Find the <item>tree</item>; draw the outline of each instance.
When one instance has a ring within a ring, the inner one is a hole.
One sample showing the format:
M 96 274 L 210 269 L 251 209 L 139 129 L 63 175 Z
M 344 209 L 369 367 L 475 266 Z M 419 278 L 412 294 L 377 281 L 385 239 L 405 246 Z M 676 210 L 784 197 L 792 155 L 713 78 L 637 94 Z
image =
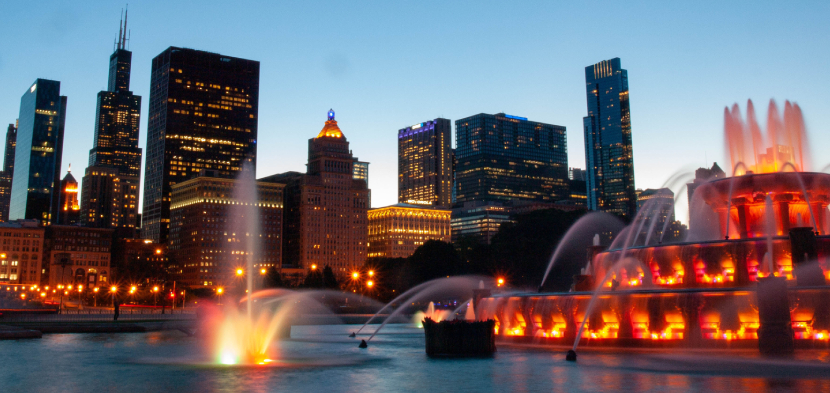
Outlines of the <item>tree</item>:
M 337 279 L 331 268 L 327 265 L 323 270 L 322 281 L 323 287 L 329 289 L 337 289 L 339 286 Z
M 263 288 L 280 288 L 285 287 L 284 283 L 281 276 L 275 267 L 270 267 L 267 272 L 265 278 L 263 282 Z

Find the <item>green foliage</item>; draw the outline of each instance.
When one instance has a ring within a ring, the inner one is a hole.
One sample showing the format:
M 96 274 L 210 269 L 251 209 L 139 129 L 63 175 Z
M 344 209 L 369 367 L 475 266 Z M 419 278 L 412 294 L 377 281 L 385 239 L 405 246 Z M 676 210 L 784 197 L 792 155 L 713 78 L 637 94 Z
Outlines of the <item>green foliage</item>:
M 275 267 L 270 267 L 267 271 L 265 278 L 263 282 L 263 288 L 281 288 L 286 287 L 284 283 L 281 276 Z

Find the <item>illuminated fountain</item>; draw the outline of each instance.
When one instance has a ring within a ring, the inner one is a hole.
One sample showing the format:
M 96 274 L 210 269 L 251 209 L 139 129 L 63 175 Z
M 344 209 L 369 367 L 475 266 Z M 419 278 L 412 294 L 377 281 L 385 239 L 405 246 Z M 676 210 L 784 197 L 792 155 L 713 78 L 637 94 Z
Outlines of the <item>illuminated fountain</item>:
M 744 121 L 737 106 L 725 111 L 725 141 L 733 172 L 732 177 L 716 179 L 698 187 L 693 195 L 691 215 L 711 217 L 712 229 L 697 241 L 667 244 L 639 239 L 648 209 L 643 208 L 628 227 L 620 231 L 610 247 L 591 245 L 583 275 L 576 277 L 571 292 L 552 293 L 502 294 L 482 299 L 476 309 L 477 319 L 496 319 L 495 331 L 503 340 L 530 340 L 559 345 L 617 346 L 758 347 L 765 353 L 765 336 L 785 337 L 796 347 L 826 347 L 830 337 L 830 292 L 824 278 L 830 277 L 830 241 L 827 212 L 830 201 L 830 174 L 809 172 L 808 142 L 799 106 L 786 101 L 782 116 L 775 103 L 770 103 L 766 132 L 761 131 L 750 100 Z

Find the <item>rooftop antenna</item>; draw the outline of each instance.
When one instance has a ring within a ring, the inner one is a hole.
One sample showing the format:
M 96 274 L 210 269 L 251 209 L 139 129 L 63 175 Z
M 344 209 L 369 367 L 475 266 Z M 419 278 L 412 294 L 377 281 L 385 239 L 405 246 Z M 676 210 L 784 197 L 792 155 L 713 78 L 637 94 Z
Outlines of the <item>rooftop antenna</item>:
M 121 18 L 119 22 L 119 26 L 118 45 L 117 49 L 121 49 L 121 46 L 123 38 L 123 29 L 122 25 L 123 21 L 124 11 L 122 8 L 121 17 Z
M 127 25 L 128 9 L 128 5 L 127 3 L 127 8 L 125 9 L 124 18 L 124 25 L 123 27 L 124 35 L 123 39 L 121 43 L 121 49 L 126 49 L 126 45 L 125 45 L 127 38 Z

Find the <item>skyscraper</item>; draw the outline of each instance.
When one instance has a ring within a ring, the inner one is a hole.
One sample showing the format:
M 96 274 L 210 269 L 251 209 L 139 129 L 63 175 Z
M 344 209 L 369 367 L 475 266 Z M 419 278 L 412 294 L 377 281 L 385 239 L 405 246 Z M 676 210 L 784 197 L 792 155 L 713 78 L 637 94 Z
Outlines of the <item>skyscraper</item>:
M 456 154 L 457 158 L 456 177 L 456 204 L 471 201 L 508 201 L 516 199 L 554 202 L 568 198 L 568 169 L 566 135 L 566 127 L 530 121 L 526 118 L 508 115 L 501 113 L 494 115 L 482 113 L 456 121 Z
M 640 238 L 635 241 L 639 244 L 649 244 L 653 241 L 656 242 L 662 239 L 664 228 L 669 229 L 667 226 L 675 221 L 674 197 L 674 192 L 668 188 L 660 188 L 658 189 L 648 189 L 639 191 L 637 199 L 638 210 L 641 211 L 640 216 L 643 221 L 640 225 Z
M 79 203 L 79 185 L 77 181 L 71 173 L 71 168 L 60 182 L 60 210 L 57 224 L 64 225 L 74 225 L 79 223 L 80 204 Z
M 429 204 L 437 206 L 450 207 L 452 203 L 452 160 L 451 137 L 451 123 L 449 119 L 439 118 L 416 124 L 398 131 L 398 203 L 406 203 Z
M 21 99 L 12 185 L 9 219 L 38 219 L 45 225 L 57 220 L 59 207 L 60 175 L 67 97 L 60 95 L 60 82 L 38 78 L 24 94 Z
M 365 181 L 353 179 L 354 159 L 345 136 L 338 127 L 334 112 L 330 110 L 324 126 L 317 136 L 309 140 L 309 157 L 306 173 L 290 172 L 271 176 L 258 180 L 262 182 L 285 183 L 283 262 L 285 267 L 308 269 L 314 264 L 321 268 L 329 265 L 337 275 L 344 276 L 363 265 L 367 255 L 367 234 L 368 189 Z
M 121 187 L 120 191 L 97 187 L 86 187 L 86 182 L 96 182 L 100 185 L 104 184 L 88 177 L 90 170 L 84 176 L 84 192 L 81 197 L 81 220 L 85 225 L 103 228 L 134 228 L 138 211 L 139 190 L 142 149 L 138 145 L 141 99 L 130 91 L 131 52 L 126 50 L 127 26 L 125 18 L 119 26 L 119 35 L 114 53 L 110 56 L 108 90 L 98 92 L 94 139 L 94 146 L 90 151 L 88 167 L 100 168 L 92 172 L 115 172 L 119 181 L 105 184 Z M 92 213 L 87 209 L 93 204 L 89 200 L 104 201 L 108 204 L 115 204 L 119 215 L 106 217 L 96 216 L 91 218 L 89 214 L 100 213 L 100 209 Z M 115 194 L 118 194 L 118 199 L 108 199 Z M 99 193 L 94 196 L 91 192 Z
M 188 180 L 198 175 L 201 170 L 213 170 L 221 177 L 234 178 L 242 169 L 243 162 L 247 160 L 255 171 L 256 155 L 259 80 L 259 62 L 190 49 L 170 47 L 153 59 L 149 110 L 147 151 L 142 219 L 142 237 L 159 242 L 166 242 L 170 219 L 170 195 L 172 185 Z
M 17 133 L 17 123 L 13 124 L 9 124 L 7 131 L 6 138 L 3 168 L 0 174 L 0 222 L 4 222 L 8 221 L 12 182 L 14 171 L 14 164 Z
M 583 118 L 586 155 L 586 178 L 589 209 L 609 212 L 623 216 L 633 217 L 637 209 L 633 163 L 633 155 L 629 103 L 629 92 L 627 70 L 622 69 L 619 57 L 585 67 L 588 116 Z

